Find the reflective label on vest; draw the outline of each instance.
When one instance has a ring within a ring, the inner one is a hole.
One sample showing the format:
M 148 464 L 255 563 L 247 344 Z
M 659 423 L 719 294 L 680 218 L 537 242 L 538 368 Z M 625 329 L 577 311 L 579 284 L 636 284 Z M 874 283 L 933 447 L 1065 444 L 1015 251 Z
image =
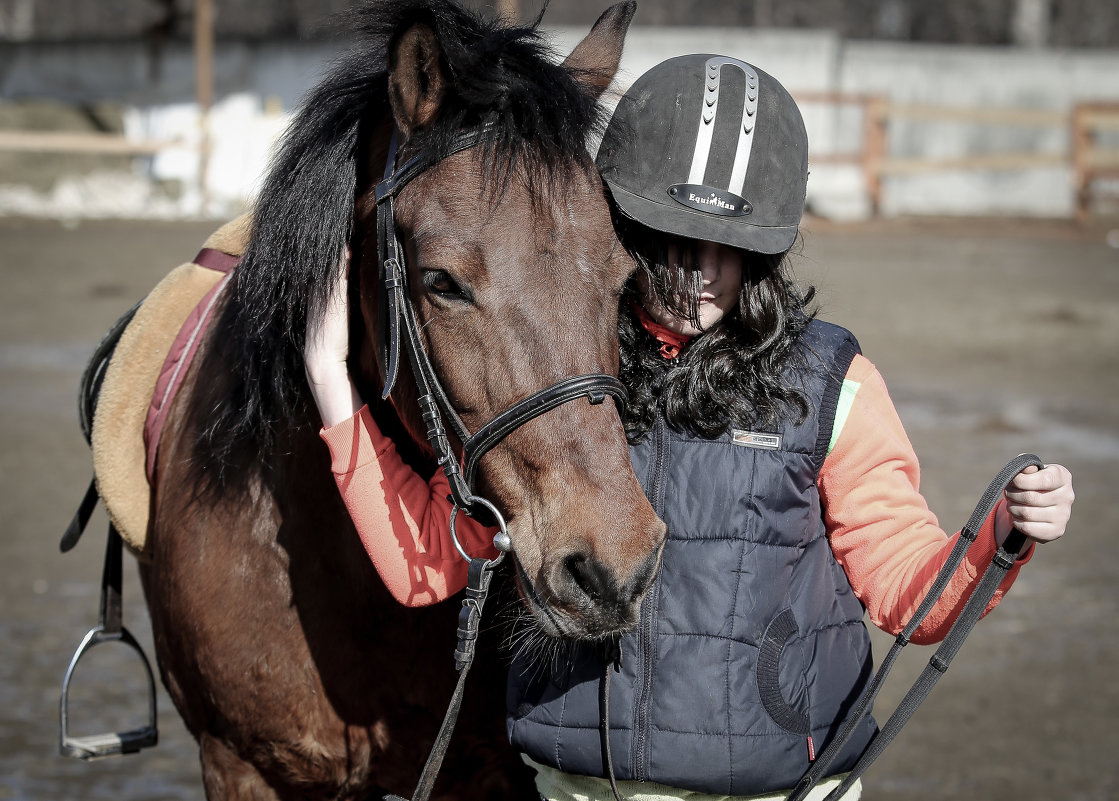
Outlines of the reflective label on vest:
M 732 440 L 734 444 L 749 447 L 773 450 L 779 449 L 781 444 L 781 439 L 780 435 L 767 433 L 750 432 L 732 429 Z

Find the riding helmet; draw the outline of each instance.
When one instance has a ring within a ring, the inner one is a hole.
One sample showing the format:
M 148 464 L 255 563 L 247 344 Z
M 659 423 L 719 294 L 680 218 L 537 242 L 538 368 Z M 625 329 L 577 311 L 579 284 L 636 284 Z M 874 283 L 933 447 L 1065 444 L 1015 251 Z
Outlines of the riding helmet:
M 695 54 L 668 59 L 643 74 L 620 99 L 599 147 L 596 163 L 621 213 L 643 225 L 666 233 L 769 254 L 785 252 L 795 240 L 804 205 L 807 176 L 807 137 L 800 110 L 784 87 L 771 76 L 746 62 L 723 56 Z

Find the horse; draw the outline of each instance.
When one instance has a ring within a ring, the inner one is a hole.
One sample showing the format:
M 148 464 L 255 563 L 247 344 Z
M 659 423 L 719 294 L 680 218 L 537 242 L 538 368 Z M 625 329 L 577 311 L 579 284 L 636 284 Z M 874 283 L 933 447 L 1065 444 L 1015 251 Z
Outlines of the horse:
M 426 156 L 425 168 L 395 195 L 395 225 L 406 261 L 409 299 L 436 375 L 468 430 L 475 430 L 521 399 L 571 376 L 618 373 L 617 302 L 633 264 L 614 234 L 608 201 L 585 144 L 604 116 L 600 101 L 616 71 L 635 2 L 612 5 L 564 62 L 558 64 L 534 26 L 516 27 L 437 0 L 396 0 L 367 7 L 356 23 L 373 43 L 345 55 L 307 96 L 280 145 L 253 209 L 250 242 L 164 424 L 155 470 L 147 553 L 140 570 L 162 680 L 198 746 L 207 799 L 355 799 L 408 793 L 416 781 L 456 679 L 451 660 L 458 605 L 407 608 L 393 601 L 368 559 L 334 485 L 301 361 L 309 314 L 321 307 L 350 247 L 351 373 L 379 424 L 421 475 L 438 469 L 424 444 L 415 377 L 404 369 L 385 402 L 386 368 L 378 343 L 384 314 L 376 185 L 387 164 Z M 479 461 L 476 487 L 507 520 L 521 615 L 552 635 L 599 640 L 630 627 L 657 563 L 665 532 L 633 475 L 617 403 L 568 402 L 512 430 Z M 505 741 L 503 658 L 495 645 L 483 648 L 461 714 L 470 722 L 453 742 L 433 799 L 535 798 L 530 773 Z

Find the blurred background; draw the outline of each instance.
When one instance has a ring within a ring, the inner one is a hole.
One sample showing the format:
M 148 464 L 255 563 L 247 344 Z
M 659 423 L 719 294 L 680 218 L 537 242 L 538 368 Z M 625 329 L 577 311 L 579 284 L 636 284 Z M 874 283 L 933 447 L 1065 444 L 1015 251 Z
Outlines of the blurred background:
M 994 473 L 1017 453 L 1028 450 L 1071 467 L 1078 497 L 1067 538 L 1036 555 L 1001 608 L 982 623 L 931 698 L 866 779 L 866 800 L 983 799 L 1112 801 L 1119 797 L 1119 683 L 1119 562 L 1113 556 L 1119 520 L 1115 496 L 1119 459 L 1119 2 L 1103 0 L 640 0 L 615 89 L 621 91 L 646 68 L 674 54 L 708 51 L 742 57 L 778 78 L 801 103 L 810 137 L 808 212 L 792 266 L 802 281 L 817 286 L 821 316 L 852 328 L 885 378 L 923 464 L 922 489 L 946 529 L 958 529 Z M 353 43 L 340 18 L 357 0 L 0 0 L 0 641 L 0 799 L 202 799 L 195 745 L 159 688 L 161 745 L 139 755 L 87 764 L 57 756 L 59 685 L 74 647 L 96 621 L 105 520 L 99 511 L 76 551 L 61 556 L 56 545 L 90 478 L 90 459 L 75 414 L 78 378 L 103 332 L 172 268 L 191 257 L 218 223 L 250 207 L 271 149 L 301 97 L 335 55 Z M 142 672 L 129 658 L 94 652 L 76 696 L 75 723 L 84 733 L 139 724 L 146 713 Z M 561 55 L 572 49 L 609 0 L 552 0 L 541 23 Z M 132 562 L 125 558 L 125 623 L 152 655 L 150 629 Z M 884 718 L 930 652 L 911 646 L 877 705 Z M 471 5 L 528 23 L 540 15 L 542 0 L 502 0 Z
M 912 214 L 989 214 L 1084 218 L 1098 207 L 1116 210 L 1119 143 L 1119 5 L 1109 0 L 955 0 L 933 3 L 901 0 L 647 0 L 639 4 L 617 89 L 666 56 L 690 52 L 730 53 L 763 67 L 795 94 L 804 109 L 813 157 L 808 209 L 815 215 L 844 220 Z M 337 18 L 359 0 L 0 0 L 0 212 L 52 216 L 229 216 L 250 200 L 270 148 L 300 97 L 333 54 L 347 45 L 347 26 Z M 554 0 L 542 21 L 563 53 L 602 12 L 603 0 Z M 468 1 L 526 22 L 539 16 L 543 0 Z

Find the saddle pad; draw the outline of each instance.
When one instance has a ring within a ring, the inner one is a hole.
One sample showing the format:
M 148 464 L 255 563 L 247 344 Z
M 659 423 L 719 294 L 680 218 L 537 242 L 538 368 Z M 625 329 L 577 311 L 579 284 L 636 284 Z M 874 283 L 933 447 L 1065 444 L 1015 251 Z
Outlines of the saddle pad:
M 148 294 L 122 335 L 105 373 L 90 434 L 97 491 L 123 540 L 136 555 L 143 556 L 148 533 L 151 486 L 156 448 L 164 419 L 191 358 L 195 354 L 222 287 L 226 285 L 230 271 L 247 244 L 250 222 L 247 214 L 223 226 L 208 239 L 196 260 L 175 268 Z

